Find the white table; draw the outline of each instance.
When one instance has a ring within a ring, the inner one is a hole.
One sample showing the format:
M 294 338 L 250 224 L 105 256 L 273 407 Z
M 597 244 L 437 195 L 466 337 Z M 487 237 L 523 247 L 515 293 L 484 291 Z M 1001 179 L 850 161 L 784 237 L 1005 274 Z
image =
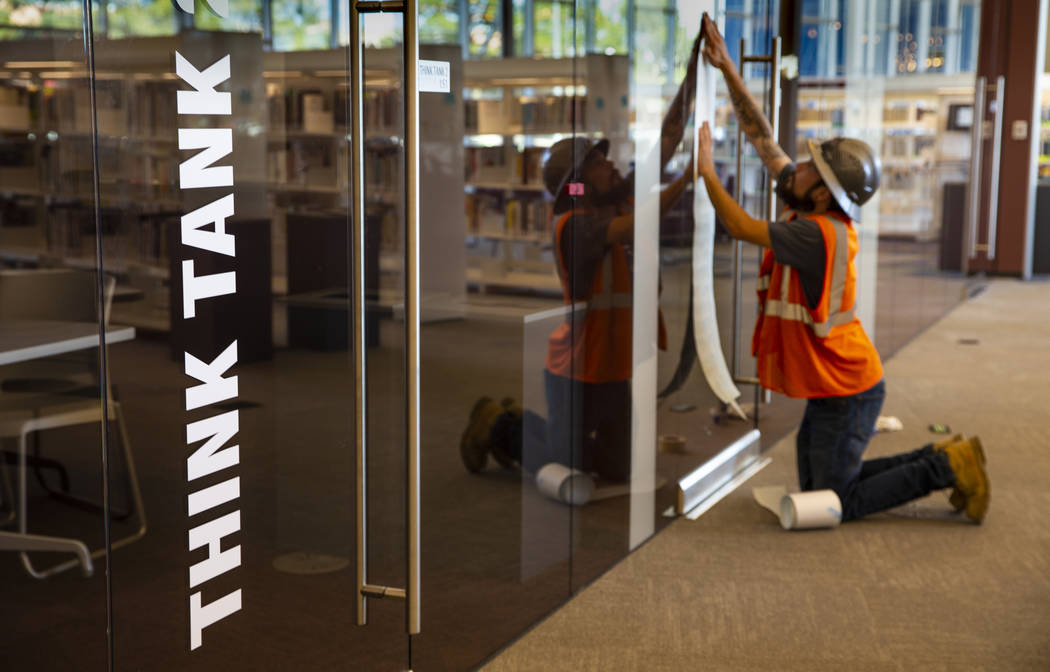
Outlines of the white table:
M 16 363 L 86 349 L 97 348 L 100 344 L 98 323 L 34 320 L 9 320 L 0 320 L 0 365 Z M 0 531 L 0 550 L 32 551 L 65 551 L 74 553 L 85 574 L 90 575 L 93 570 L 90 553 L 86 546 L 78 540 L 28 534 L 21 532 Z M 106 328 L 106 345 L 134 339 L 136 330 L 132 327 L 112 326 Z
M 97 323 L 33 320 L 0 320 L 0 365 L 15 363 L 99 346 L 99 327 Z M 111 326 L 106 329 L 106 343 L 111 344 L 135 339 L 135 331 L 134 327 Z

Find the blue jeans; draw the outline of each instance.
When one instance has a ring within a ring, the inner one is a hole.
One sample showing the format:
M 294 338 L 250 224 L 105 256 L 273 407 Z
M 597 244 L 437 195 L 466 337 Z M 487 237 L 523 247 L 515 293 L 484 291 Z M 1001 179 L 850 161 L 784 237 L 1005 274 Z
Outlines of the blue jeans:
M 801 490 L 833 489 L 842 503 L 843 521 L 857 519 L 869 514 L 895 507 L 939 489 L 950 487 L 955 479 L 946 455 L 928 445 L 918 450 L 889 457 L 863 461 L 862 456 L 872 435 L 885 395 L 885 384 L 881 381 L 868 390 L 851 396 L 809 399 L 797 439 L 798 474 Z

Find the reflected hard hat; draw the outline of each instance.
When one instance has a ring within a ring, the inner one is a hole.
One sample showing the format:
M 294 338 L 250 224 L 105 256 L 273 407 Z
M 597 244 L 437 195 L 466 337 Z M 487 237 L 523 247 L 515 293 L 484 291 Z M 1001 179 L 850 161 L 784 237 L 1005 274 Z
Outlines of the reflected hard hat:
M 808 141 L 809 150 L 815 167 L 837 203 L 852 220 L 860 222 L 861 206 L 873 196 L 879 185 L 881 171 L 880 162 L 869 145 L 861 140 L 849 138 L 836 138 L 820 143 L 813 140 Z
M 581 180 L 580 173 L 586 159 L 592 151 L 596 150 L 607 156 L 610 141 L 603 139 L 595 141 L 584 137 L 576 136 L 557 141 L 548 149 L 543 158 L 542 174 L 545 186 L 555 200 L 554 212 L 562 212 L 569 207 L 569 196 L 567 187 L 570 182 Z

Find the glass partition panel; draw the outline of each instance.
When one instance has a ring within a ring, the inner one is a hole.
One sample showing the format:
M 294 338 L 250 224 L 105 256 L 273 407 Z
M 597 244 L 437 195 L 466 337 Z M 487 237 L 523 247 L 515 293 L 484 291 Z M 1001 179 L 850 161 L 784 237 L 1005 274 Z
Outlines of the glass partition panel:
M 141 529 L 141 512 L 134 495 L 133 467 L 122 450 L 126 415 L 115 390 L 104 407 L 100 329 L 120 295 L 115 293 L 111 275 L 98 275 L 97 231 L 113 224 L 115 212 L 96 209 L 90 96 L 82 4 L 73 1 L 41 4 L 0 2 L 0 223 L 0 580 L 4 587 L 4 607 L 0 615 L 0 667 L 7 669 L 104 669 L 107 662 L 106 468 L 108 457 L 111 520 L 109 541 L 115 546 L 135 541 Z M 113 349 L 134 337 L 134 329 L 106 323 Z M 110 454 L 104 452 L 103 418 L 109 416 Z M 99 99 L 117 95 L 106 82 L 98 81 Z
M 550 426 L 545 381 L 550 336 L 566 320 L 552 241 L 551 205 L 544 182 L 544 156 L 557 142 L 573 137 L 588 97 L 570 50 L 552 51 L 539 32 L 573 39 L 573 2 L 517 3 L 536 11 L 527 34 L 535 39 L 537 58 L 500 57 L 497 3 L 468 2 L 469 48 L 435 41 L 449 34 L 447 11 L 421 13 L 421 33 L 433 37 L 422 49 L 425 58 L 450 63 L 452 83 L 448 92 L 420 92 L 422 221 L 421 248 L 422 320 L 421 412 L 423 433 L 423 630 L 413 638 L 413 664 L 417 669 L 454 670 L 471 668 L 570 597 L 571 510 L 567 496 L 537 487 L 537 472 L 551 461 L 549 443 L 563 432 Z M 519 24 L 523 6 L 514 13 Z
M 934 322 L 965 296 L 969 282 L 960 275 L 965 195 L 969 179 L 970 131 L 958 121 L 973 105 L 977 3 L 861 2 L 823 2 L 803 16 L 799 141 L 843 135 L 859 136 L 877 150 L 882 162 L 881 188 L 864 209 L 864 223 L 858 227 L 862 252 L 858 262 L 861 279 L 858 297 L 859 315 L 885 359 Z M 842 36 L 820 40 L 823 30 Z
M 363 287 L 352 282 L 349 178 L 348 57 L 346 48 L 330 48 L 329 3 L 231 2 L 224 16 L 220 2 L 174 3 L 178 32 L 95 34 L 102 203 L 113 219 L 105 220 L 101 239 L 105 270 L 117 278 L 118 296 L 110 319 L 136 328 L 136 339 L 110 346 L 111 383 L 121 402 L 150 527 L 143 538 L 113 553 L 113 617 L 120 669 L 203 670 L 235 668 L 380 669 L 409 666 L 403 601 L 369 600 L 367 626 L 357 626 L 357 549 L 362 542 L 371 584 L 405 586 L 404 348 L 400 254 L 403 250 L 402 83 L 399 32 L 363 21 L 369 39 L 364 61 L 364 136 L 366 192 Z M 366 305 L 367 531 L 357 536 L 354 352 L 350 311 L 352 291 L 364 292 Z

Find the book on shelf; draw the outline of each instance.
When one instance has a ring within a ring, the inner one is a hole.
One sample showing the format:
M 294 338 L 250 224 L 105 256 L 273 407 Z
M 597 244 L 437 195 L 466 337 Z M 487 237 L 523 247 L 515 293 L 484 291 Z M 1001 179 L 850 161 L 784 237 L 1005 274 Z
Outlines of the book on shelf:
M 382 131 L 389 134 L 400 133 L 403 126 L 403 104 L 400 89 L 366 88 L 362 106 L 363 110 L 363 123 L 366 133 Z
M 527 147 L 521 152 L 498 145 L 497 147 L 471 147 L 465 148 L 464 160 L 465 178 L 468 183 L 485 183 L 503 185 L 510 187 L 520 185 L 543 186 L 542 175 L 542 160 L 547 148 L 540 147 Z M 508 152 L 511 157 L 508 161 Z
M 467 182 L 507 183 L 511 177 L 509 167 L 506 160 L 506 149 L 502 146 L 495 147 L 472 147 L 466 148 L 464 157 L 465 177 Z
M 30 126 L 30 106 L 29 93 L 25 89 L 5 86 L 0 88 L 0 129 L 7 130 L 28 130 Z
M 480 192 L 466 196 L 467 235 L 518 237 L 545 242 L 550 231 L 552 216 L 552 204 L 548 199 L 534 196 L 518 196 L 508 197 L 501 193 Z
M 545 95 L 513 98 L 508 102 L 504 100 L 464 100 L 464 110 L 465 128 L 469 134 L 505 134 L 509 132 L 528 134 L 570 133 L 575 129 L 582 131 L 585 127 L 587 96 L 566 96 Z

